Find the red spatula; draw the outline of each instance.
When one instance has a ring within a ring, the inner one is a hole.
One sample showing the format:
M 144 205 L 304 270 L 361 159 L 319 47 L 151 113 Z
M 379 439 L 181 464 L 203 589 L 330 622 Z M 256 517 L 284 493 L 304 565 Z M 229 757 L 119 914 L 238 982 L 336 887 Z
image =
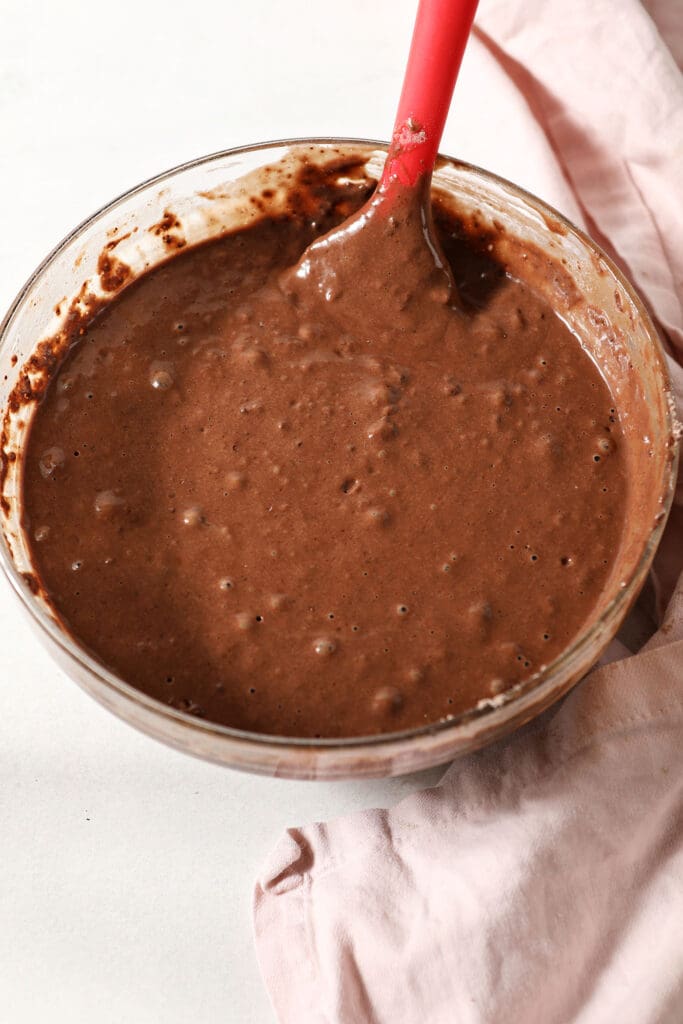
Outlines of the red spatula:
M 477 6 L 479 0 L 420 0 L 412 40 L 410 52 L 392 138 L 392 144 L 382 175 L 379 192 L 389 200 L 397 184 L 414 187 L 423 176 L 432 174 L 453 92 Z
M 358 212 L 308 247 L 293 274 L 300 283 L 305 282 L 331 303 L 343 294 L 347 305 L 350 291 L 358 287 L 360 267 L 375 279 L 381 274 L 389 283 L 393 262 L 408 259 L 415 270 L 415 285 L 447 302 L 456 298 L 452 276 L 433 232 L 431 215 L 430 182 L 453 91 L 477 6 L 477 0 L 420 0 L 405 77 L 391 144 L 379 185 L 372 197 Z M 380 313 L 386 319 L 392 312 L 385 307 Z M 296 282 L 291 282 L 292 291 L 297 291 Z

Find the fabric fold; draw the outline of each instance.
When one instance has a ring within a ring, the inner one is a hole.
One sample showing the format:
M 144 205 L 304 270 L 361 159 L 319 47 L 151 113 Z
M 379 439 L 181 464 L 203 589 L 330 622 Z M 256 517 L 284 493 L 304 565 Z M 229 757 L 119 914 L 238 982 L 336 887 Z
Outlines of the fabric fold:
M 256 885 L 255 918 L 260 960 L 279 1020 L 378 1021 L 491 1021 L 520 1020 L 550 1024 L 568 1021 L 673 1022 L 683 981 L 683 943 L 681 822 L 683 818 L 683 694 L 681 687 L 682 639 L 598 670 L 563 703 L 505 741 L 453 764 L 440 786 L 408 797 L 392 809 L 367 812 L 301 830 L 312 845 L 321 851 L 299 887 L 273 890 Z

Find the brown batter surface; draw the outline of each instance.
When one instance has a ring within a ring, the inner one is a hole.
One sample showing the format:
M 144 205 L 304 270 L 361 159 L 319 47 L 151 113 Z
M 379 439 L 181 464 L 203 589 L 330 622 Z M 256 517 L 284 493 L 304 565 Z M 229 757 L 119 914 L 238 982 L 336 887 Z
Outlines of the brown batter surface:
M 545 301 L 501 270 L 449 212 L 437 207 L 437 224 L 464 309 L 451 308 L 440 285 L 417 287 L 410 246 L 396 222 L 387 223 L 380 264 L 331 262 L 323 287 L 308 287 L 290 271 L 311 239 L 338 222 L 365 197 L 356 185 L 340 192 L 316 185 L 289 217 L 263 219 L 243 231 L 181 253 L 134 283 L 97 315 L 59 368 L 35 416 L 25 457 L 25 524 L 39 575 L 68 631 L 124 679 L 166 704 L 230 726 L 282 735 L 337 737 L 400 730 L 456 714 L 532 675 L 559 655 L 591 616 L 619 548 L 626 483 L 620 429 L 609 390 L 593 362 Z

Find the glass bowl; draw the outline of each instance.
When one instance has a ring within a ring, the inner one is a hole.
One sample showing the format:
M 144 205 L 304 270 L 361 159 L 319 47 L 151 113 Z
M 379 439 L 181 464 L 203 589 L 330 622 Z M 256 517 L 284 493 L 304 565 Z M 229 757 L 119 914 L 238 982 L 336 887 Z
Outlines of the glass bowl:
M 326 163 L 349 151 L 359 155 L 369 177 L 378 178 L 386 151 L 384 144 L 366 141 L 315 139 L 276 142 L 226 151 L 184 164 L 136 187 L 89 218 L 58 245 L 26 283 L 0 326 L 0 405 L 4 419 L 1 453 L 0 564 L 40 637 L 61 667 L 99 702 L 138 729 L 178 749 L 227 766 L 277 776 L 306 779 L 390 776 L 426 768 L 485 745 L 535 716 L 560 697 L 590 669 L 615 634 L 643 584 L 666 521 L 676 478 L 678 428 L 664 356 L 656 330 L 643 304 L 627 280 L 597 245 L 544 203 L 510 183 L 480 169 L 452 159 L 440 158 L 433 187 L 484 229 L 495 227 L 495 255 L 503 261 L 514 256 L 519 278 L 545 260 L 544 289 L 549 300 L 598 363 L 612 389 L 629 442 L 631 465 L 625 535 L 620 556 L 602 594 L 599 612 L 556 661 L 520 685 L 450 719 L 404 732 L 338 740 L 300 739 L 244 732 L 190 716 L 148 697 L 112 673 L 78 645 L 60 625 L 32 575 L 31 557 L 21 526 L 21 450 L 31 418 L 31 406 L 15 402 L 18 385 L 31 383 L 32 371 L 27 363 L 41 339 L 54 336 L 71 308 L 126 284 L 116 276 L 123 262 L 136 275 L 166 258 L 172 248 L 214 237 L 254 216 L 252 197 L 260 187 L 266 166 L 283 172 L 303 150 L 308 159 Z M 277 204 L 278 188 L 269 190 Z

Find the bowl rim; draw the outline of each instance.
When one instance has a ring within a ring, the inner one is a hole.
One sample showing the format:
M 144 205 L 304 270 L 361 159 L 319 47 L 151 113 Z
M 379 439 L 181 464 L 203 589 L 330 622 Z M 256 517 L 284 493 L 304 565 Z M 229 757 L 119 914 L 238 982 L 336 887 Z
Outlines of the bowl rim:
M 285 736 L 239 729 L 187 714 L 165 704 L 127 683 L 95 658 L 34 600 L 34 595 L 13 561 L 4 531 L 0 528 L 0 567 L 36 626 L 67 656 L 110 689 L 154 716 L 165 718 L 181 726 L 255 748 L 317 752 L 357 752 L 456 732 L 463 726 L 479 719 L 499 720 L 501 727 L 523 703 L 523 699 L 553 680 L 587 648 L 606 623 L 625 613 L 640 587 L 664 531 L 676 488 L 681 429 L 676 417 L 672 384 L 661 339 L 643 298 L 605 251 L 584 231 L 543 200 L 505 178 L 466 161 L 439 152 L 436 169 L 445 164 L 479 176 L 522 198 L 533 209 L 559 223 L 567 233 L 575 235 L 603 261 L 632 301 L 652 341 L 662 380 L 671 453 L 664 470 L 661 510 L 630 575 L 603 610 L 600 616 L 550 663 L 497 698 L 485 699 L 466 711 L 413 728 L 393 732 L 334 738 Z M 233 147 L 189 160 L 150 177 L 116 196 L 74 227 L 49 252 L 23 284 L 0 323 L 0 347 L 27 293 L 70 243 L 95 222 L 141 192 L 187 171 L 220 160 L 258 151 L 310 146 L 371 147 L 386 151 L 390 143 L 377 139 L 317 136 L 274 140 Z

